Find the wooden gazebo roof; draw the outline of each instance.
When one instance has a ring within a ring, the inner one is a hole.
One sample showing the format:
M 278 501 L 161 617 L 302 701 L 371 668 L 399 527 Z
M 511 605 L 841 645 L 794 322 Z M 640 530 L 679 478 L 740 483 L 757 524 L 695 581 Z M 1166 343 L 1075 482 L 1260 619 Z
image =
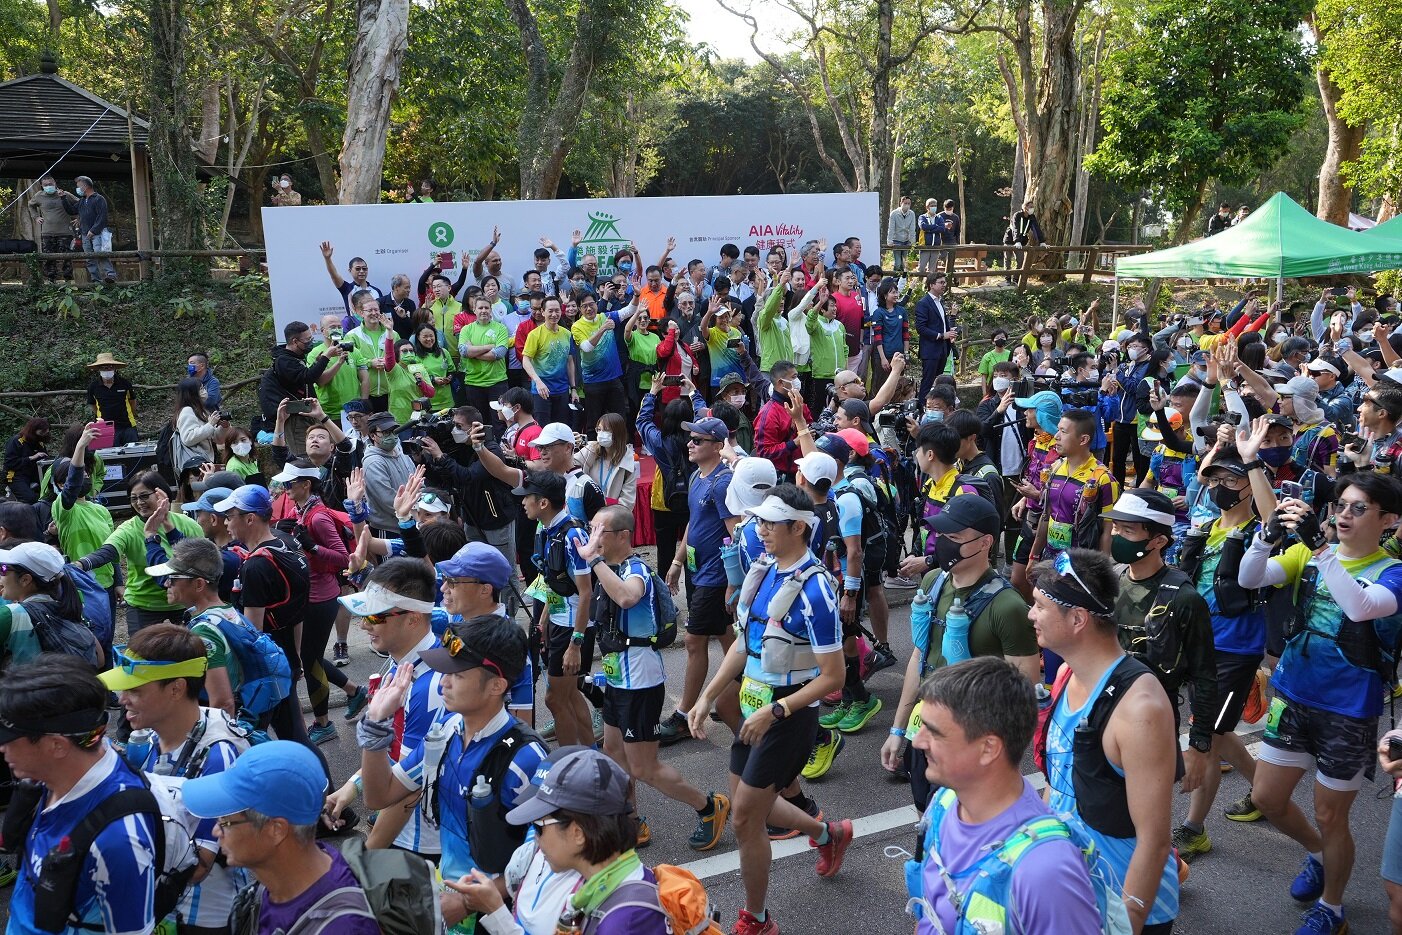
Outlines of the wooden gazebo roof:
M 0 83 L 0 177 L 30 177 L 45 170 L 62 154 L 64 174 L 87 174 L 96 178 L 129 176 L 132 146 L 145 151 L 149 133 L 148 122 L 80 87 L 49 71 Z

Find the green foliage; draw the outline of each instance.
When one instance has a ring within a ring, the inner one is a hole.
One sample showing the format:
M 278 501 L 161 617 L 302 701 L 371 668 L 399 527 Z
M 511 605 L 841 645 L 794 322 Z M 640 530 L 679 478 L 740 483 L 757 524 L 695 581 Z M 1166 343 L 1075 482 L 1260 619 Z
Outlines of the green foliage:
M 1343 93 L 1339 108 L 1340 115 L 1353 125 L 1371 124 L 1359 160 L 1346 167 L 1345 176 L 1368 197 L 1398 197 L 1402 192 L 1402 158 L 1399 154 L 1399 143 L 1402 139 L 1402 84 L 1397 73 L 1398 36 L 1402 36 L 1402 7 L 1392 0 L 1319 0 L 1315 10 L 1315 24 L 1324 41 L 1320 58 Z
M 1297 30 L 1309 6 L 1302 0 L 1154 0 L 1145 10 L 1135 38 L 1113 55 L 1119 78 L 1106 85 L 1103 110 L 1104 138 L 1086 163 L 1090 171 L 1151 192 L 1152 197 L 1167 209 L 1196 215 L 1207 183 L 1215 178 L 1230 184 L 1248 181 L 1272 166 L 1302 121 L 1300 103 L 1308 88 L 1309 60 Z

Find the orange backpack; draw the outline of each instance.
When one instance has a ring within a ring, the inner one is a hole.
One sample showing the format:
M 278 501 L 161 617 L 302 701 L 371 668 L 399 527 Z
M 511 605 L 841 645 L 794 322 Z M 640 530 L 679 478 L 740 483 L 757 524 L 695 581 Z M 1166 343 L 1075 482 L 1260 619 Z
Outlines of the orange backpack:
M 711 903 L 704 887 L 695 875 L 685 869 L 674 865 L 660 864 L 652 869 L 657 881 L 633 880 L 621 883 L 596 911 L 593 918 L 600 922 L 612 911 L 626 907 L 658 910 L 668 917 L 674 935 L 724 935 L 718 924 L 719 912 Z M 586 932 L 595 930 L 596 921 Z

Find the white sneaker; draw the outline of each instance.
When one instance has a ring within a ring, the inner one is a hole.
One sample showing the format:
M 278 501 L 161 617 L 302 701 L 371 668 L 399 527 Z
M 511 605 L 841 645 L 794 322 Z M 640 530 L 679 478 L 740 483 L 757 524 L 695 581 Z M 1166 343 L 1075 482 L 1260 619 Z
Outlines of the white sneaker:
M 884 579 L 884 587 L 892 589 L 905 590 L 917 588 L 919 584 L 917 580 L 905 577 L 888 575 Z

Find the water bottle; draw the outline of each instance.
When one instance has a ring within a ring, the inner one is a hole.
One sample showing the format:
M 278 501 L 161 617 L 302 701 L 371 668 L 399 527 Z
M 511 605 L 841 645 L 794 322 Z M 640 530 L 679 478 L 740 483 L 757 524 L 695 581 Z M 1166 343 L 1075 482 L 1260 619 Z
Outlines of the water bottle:
M 484 775 L 478 774 L 470 791 L 470 797 L 475 808 L 484 808 L 492 796 L 492 786 Z
M 133 730 L 128 739 L 125 757 L 126 761 L 133 769 L 142 770 L 155 740 L 155 731 L 146 727 L 142 729 Z
M 608 689 L 608 675 L 603 672 L 596 672 L 590 674 L 587 678 L 589 683 L 599 689 Z
M 945 629 L 941 649 L 947 665 L 951 665 L 971 658 L 968 643 L 968 633 L 971 622 L 960 598 L 955 597 L 945 618 Z
M 932 609 L 932 604 L 929 594 L 922 589 L 917 589 L 911 604 L 911 620 L 912 632 L 928 633 L 930 628 Z

